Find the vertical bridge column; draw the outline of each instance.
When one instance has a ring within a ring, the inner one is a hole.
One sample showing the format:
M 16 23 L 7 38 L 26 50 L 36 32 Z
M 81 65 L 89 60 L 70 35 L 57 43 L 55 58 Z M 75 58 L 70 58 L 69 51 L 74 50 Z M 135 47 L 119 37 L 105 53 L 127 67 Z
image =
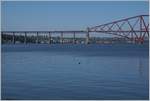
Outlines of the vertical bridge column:
M 73 44 L 76 44 L 75 36 L 75 32 L 73 32 Z
M 1 43 L 0 44 L 4 43 L 3 42 L 2 38 L 3 36 L 3 32 L 1 30 L 1 39 L 0 37 Z M 7 37 L 6 35 L 6 39 L 7 41 Z
M 49 44 L 51 44 L 51 33 L 49 31 Z
M 36 41 L 37 45 L 39 42 L 38 33 L 37 31 Z
M 27 43 L 27 33 L 25 31 L 24 42 L 26 45 Z
M 145 33 L 142 32 L 143 28 L 142 30 L 142 16 L 140 16 L 140 35 L 138 39 L 138 42 L 141 44 L 143 44 L 144 40 Z M 143 34 L 143 35 L 142 36 L 142 34 Z
M 60 44 L 61 42 L 63 45 L 63 32 L 61 32 Z
M 15 32 L 13 32 L 13 36 L 12 41 L 14 45 L 15 43 Z
M 90 38 L 89 33 L 89 28 L 87 28 L 86 39 L 86 44 L 89 44 L 89 36 Z

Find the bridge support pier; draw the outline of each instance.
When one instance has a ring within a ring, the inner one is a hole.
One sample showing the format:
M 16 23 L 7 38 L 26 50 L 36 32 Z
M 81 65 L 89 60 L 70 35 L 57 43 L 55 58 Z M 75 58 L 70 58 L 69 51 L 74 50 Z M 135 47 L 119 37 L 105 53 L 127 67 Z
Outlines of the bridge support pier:
M 141 44 L 143 44 L 144 43 L 144 39 L 142 38 L 137 38 L 136 41 L 136 43 Z
M 40 43 L 39 42 L 39 40 L 38 36 L 39 36 L 37 31 L 36 35 L 37 33 L 36 40 L 36 44 Z
M 63 32 L 61 32 L 60 43 L 63 44 Z
M 49 31 L 49 44 L 51 44 L 51 33 Z
M 26 45 L 27 43 L 27 33 L 25 31 L 24 42 Z
M 89 28 L 87 28 L 86 39 L 86 44 L 89 44 L 89 36 L 90 38 L 89 33 Z
M 12 43 L 15 44 L 15 33 L 13 31 L 13 34 Z
M 75 37 L 75 31 L 73 34 L 73 44 L 76 44 Z

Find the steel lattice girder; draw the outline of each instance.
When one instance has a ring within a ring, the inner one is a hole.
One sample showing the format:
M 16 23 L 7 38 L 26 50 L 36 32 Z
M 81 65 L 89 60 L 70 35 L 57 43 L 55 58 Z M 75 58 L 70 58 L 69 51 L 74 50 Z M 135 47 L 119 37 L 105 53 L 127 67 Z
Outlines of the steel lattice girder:
M 116 21 L 104 24 L 97 26 L 96 26 L 89 28 L 88 29 L 89 32 L 96 32 L 110 34 L 116 35 L 124 37 L 131 39 L 140 40 L 138 41 L 143 41 L 145 36 L 147 35 L 149 38 L 149 25 L 148 21 L 150 20 L 146 19 L 150 16 L 148 15 L 141 15 L 132 17 L 129 18 L 123 19 Z

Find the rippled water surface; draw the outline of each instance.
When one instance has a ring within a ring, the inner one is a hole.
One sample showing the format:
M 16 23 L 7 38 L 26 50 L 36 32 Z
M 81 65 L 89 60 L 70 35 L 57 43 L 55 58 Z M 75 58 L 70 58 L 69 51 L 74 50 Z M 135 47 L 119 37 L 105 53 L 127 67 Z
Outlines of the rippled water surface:
M 2 45 L 2 99 L 67 99 L 71 100 L 76 99 L 129 99 L 148 99 L 149 92 L 148 81 L 149 83 L 148 72 L 148 45 L 133 45 L 124 44 L 120 45 Z

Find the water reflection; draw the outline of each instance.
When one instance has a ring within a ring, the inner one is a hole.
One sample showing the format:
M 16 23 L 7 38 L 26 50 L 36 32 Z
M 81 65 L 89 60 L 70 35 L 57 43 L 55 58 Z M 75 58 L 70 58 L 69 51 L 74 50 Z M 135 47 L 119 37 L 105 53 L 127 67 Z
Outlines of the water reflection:
M 142 62 L 142 58 L 140 57 L 137 59 L 139 60 L 138 63 L 139 72 L 140 76 L 143 76 L 143 67 L 144 69 Z
M 116 52 L 117 56 L 107 51 L 94 51 L 95 53 L 93 55 L 93 51 L 89 52 L 82 51 L 72 52 L 63 52 L 47 51 L 49 52 L 41 51 L 36 52 L 34 51 L 28 51 L 20 52 L 22 51 L 4 52 L 2 54 L 2 85 L 2 98 L 5 99 L 53 99 L 67 99 L 71 100 L 82 99 L 133 99 L 148 99 L 148 94 L 149 96 L 148 89 L 148 57 L 140 55 L 139 57 L 134 49 L 135 48 L 131 49 L 135 52 L 134 56 L 128 56 L 127 54 L 132 51 L 127 50 L 122 52 L 126 54 L 124 55 L 120 55 L 121 51 Z M 111 54 L 105 56 L 100 54 Z M 144 54 L 140 49 L 140 53 Z

